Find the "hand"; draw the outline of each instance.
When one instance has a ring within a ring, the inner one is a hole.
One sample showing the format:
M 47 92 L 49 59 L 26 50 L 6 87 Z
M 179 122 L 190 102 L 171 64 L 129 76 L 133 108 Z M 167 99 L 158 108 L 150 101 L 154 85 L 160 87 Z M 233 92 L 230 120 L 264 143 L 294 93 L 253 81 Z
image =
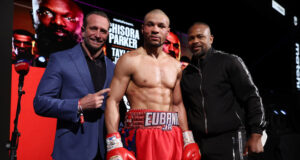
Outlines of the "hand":
M 184 131 L 183 134 L 184 147 L 182 159 L 185 160 L 199 160 L 201 159 L 201 155 L 200 150 L 197 144 L 195 143 L 194 138 L 192 132 L 192 131 L 187 130 L 189 131 Z
M 117 132 L 113 133 L 111 133 L 106 136 L 107 152 L 107 160 L 136 160 L 135 156 L 131 152 L 124 148 L 122 143 L 121 141 L 121 137 L 119 133 Z
M 261 136 L 261 134 L 253 133 L 248 140 L 245 147 L 244 156 L 246 156 L 249 152 L 249 154 L 256 153 L 260 153 L 264 151 L 263 148 L 262 142 L 261 139 L 262 134 Z
M 183 156 L 183 158 L 181 159 L 186 160 L 199 160 L 201 159 L 201 155 L 200 150 L 197 144 L 195 143 L 192 143 L 188 144 L 188 145 L 184 147 Z
M 104 98 L 103 94 L 110 92 L 110 88 L 105 88 L 107 89 L 103 89 L 93 94 L 88 94 L 79 100 L 80 102 L 80 104 L 83 110 L 87 109 L 91 109 L 100 108 L 102 106 Z

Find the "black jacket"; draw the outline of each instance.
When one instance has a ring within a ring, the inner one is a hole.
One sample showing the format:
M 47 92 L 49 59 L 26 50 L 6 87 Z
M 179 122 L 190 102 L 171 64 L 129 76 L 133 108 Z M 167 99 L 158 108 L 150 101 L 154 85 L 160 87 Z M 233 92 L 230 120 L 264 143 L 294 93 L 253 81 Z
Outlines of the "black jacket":
M 204 60 L 201 60 L 194 56 L 192 59 L 191 64 L 187 66 L 182 75 L 181 86 L 183 101 L 186 108 L 189 125 L 189 127 L 198 138 L 198 135 L 207 136 L 211 136 L 237 130 L 242 126 L 252 133 L 259 133 L 261 134 L 265 126 L 265 118 L 263 106 L 261 98 L 244 63 L 238 56 L 211 49 Z

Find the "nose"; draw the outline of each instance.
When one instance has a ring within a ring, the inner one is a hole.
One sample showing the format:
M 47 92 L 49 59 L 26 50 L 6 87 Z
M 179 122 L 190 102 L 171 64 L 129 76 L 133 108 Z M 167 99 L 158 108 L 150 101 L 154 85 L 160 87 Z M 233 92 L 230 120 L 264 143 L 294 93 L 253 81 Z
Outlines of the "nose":
M 100 37 L 101 33 L 102 32 L 98 29 L 99 30 L 95 31 L 95 35 L 98 39 Z
M 25 46 L 24 42 L 21 42 L 20 44 L 20 48 L 24 48 Z
M 62 16 L 58 15 L 55 15 L 52 19 L 52 21 L 50 22 L 54 23 L 59 26 L 65 26 L 65 23 Z
M 172 43 L 169 45 L 169 50 L 174 51 L 174 47 Z
M 153 33 L 157 34 L 159 31 L 159 27 L 155 25 L 154 27 L 153 25 L 152 32 Z

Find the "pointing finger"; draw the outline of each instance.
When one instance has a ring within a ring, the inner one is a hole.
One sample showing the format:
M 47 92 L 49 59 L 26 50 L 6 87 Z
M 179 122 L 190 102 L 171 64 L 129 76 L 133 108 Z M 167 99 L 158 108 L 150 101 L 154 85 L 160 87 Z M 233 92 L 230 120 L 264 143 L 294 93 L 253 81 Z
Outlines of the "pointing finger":
M 97 92 L 96 91 L 96 95 L 102 95 L 106 93 L 110 92 L 110 88 L 105 88 L 107 89 L 103 89 Z

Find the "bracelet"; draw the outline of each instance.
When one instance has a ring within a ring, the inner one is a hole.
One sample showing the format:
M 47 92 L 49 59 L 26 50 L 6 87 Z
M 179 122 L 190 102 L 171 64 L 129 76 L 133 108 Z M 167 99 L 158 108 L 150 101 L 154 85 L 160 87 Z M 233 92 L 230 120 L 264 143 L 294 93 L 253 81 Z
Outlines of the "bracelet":
M 78 101 L 78 106 L 80 117 L 80 124 L 83 124 L 84 123 L 84 119 L 83 110 L 79 99 Z

